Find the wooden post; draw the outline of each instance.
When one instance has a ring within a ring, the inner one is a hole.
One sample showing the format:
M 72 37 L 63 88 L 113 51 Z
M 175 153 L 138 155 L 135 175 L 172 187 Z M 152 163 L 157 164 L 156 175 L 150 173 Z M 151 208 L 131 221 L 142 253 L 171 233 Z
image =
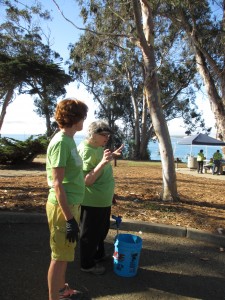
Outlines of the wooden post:
M 117 160 L 118 159 L 114 158 L 114 167 L 118 166 L 117 165 Z

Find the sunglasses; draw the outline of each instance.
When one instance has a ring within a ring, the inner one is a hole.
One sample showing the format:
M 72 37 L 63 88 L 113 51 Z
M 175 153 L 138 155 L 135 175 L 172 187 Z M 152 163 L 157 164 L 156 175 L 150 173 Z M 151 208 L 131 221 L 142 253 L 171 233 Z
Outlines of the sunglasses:
M 106 133 L 96 133 L 99 135 L 104 137 L 108 137 L 108 139 L 111 135 L 112 134 Z

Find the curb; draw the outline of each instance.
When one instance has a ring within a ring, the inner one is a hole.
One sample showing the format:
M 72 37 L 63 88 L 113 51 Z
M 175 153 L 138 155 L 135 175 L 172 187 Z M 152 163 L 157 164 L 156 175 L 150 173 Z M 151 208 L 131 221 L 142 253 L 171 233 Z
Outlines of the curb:
M 146 222 L 127 219 L 123 219 L 119 229 L 125 231 L 129 231 L 149 233 L 159 234 L 187 238 L 195 240 L 209 243 L 217 245 L 225 248 L 225 236 L 214 234 L 208 232 L 204 232 L 196 229 L 177 226 Z M 30 223 L 37 224 L 47 224 L 47 219 L 45 213 L 39 213 L 7 212 L 0 212 L 0 224 L 26 224 Z M 116 229 L 116 224 L 114 220 L 111 220 L 111 229 Z
M 211 232 L 203 232 L 203 231 L 192 228 L 182 227 L 179 226 L 161 224 L 155 223 L 150 223 L 141 221 L 129 220 L 124 219 L 122 223 L 121 224 L 121 230 L 130 231 L 131 231 L 160 234 L 164 235 L 168 235 L 178 237 L 182 237 L 191 239 L 204 242 L 210 243 L 223 247 L 225 247 L 225 236 L 209 233 Z M 115 221 L 113 225 L 114 229 L 115 227 Z

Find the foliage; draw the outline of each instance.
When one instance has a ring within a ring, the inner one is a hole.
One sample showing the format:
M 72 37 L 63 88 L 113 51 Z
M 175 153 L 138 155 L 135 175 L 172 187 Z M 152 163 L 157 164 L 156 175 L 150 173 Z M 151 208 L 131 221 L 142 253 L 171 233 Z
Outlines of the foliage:
M 10 90 L 12 95 L 15 91 L 19 93 L 26 93 L 35 96 L 34 103 L 36 107 L 36 111 L 39 116 L 44 117 L 46 121 L 47 135 L 50 136 L 52 132 L 51 127 L 51 121 L 58 97 L 66 94 L 65 86 L 73 80 L 60 66 L 62 59 L 59 54 L 51 49 L 49 39 L 43 32 L 39 24 L 38 17 L 48 21 L 50 17 L 49 12 L 43 11 L 37 0 L 34 7 L 30 4 L 24 7 L 22 4 L 12 0 L 13 1 L 1 1 L 5 8 L 5 21 L 0 24 L 0 104 L 2 108 L 0 119 L 0 129 L 6 112 L 7 106 L 13 101 L 13 97 L 8 96 Z
M 71 62 L 70 69 L 71 73 L 77 81 L 82 82 L 100 105 L 100 110 L 95 114 L 99 117 L 107 119 L 112 126 L 117 122 L 125 133 L 128 141 L 133 141 L 128 143 L 130 158 L 143 159 L 148 158 L 147 147 L 149 140 L 154 134 L 150 114 L 147 110 L 143 92 L 143 85 L 146 73 L 140 48 L 131 41 L 136 39 L 135 23 L 133 19 L 133 8 L 130 2 L 122 1 L 118 3 L 106 1 L 79 1 L 82 7 L 82 15 L 87 26 L 87 30 L 76 44 L 71 47 Z M 165 117 L 167 121 L 177 118 L 183 118 L 188 133 L 197 130 L 204 131 L 205 127 L 204 121 L 195 104 L 195 95 L 194 82 L 196 73 L 193 56 L 189 55 L 185 61 L 183 57 L 183 52 L 175 50 L 182 45 L 182 38 L 178 36 L 173 25 L 169 19 L 159 17 L 155 11 L 155 47 L 157 63 L 162 105 Z M 91 27 L 92 32 L 88 31 Z
M 11 138 L 6 137 L 2 138 L 0 138 L 0 154 L 1 152 L 0 160 L 0 164 L 7 165 L 12 165 L 26 163 L 33 161 L 33 159 L 38 155 L 47 153 L 46 152 L 49 141 L 45 135 L 36 136 L 36 137 L 32 135 L 27 139 L 25 141 L 21 141 Z

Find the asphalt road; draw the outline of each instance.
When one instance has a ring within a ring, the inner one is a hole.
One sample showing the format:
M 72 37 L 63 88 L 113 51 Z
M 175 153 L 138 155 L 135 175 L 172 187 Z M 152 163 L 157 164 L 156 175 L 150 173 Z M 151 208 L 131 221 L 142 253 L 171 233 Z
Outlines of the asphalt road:
M 113 270 L 113 260 L 106 262 L 107 272 L 103 275 L 99 276 L 83 273 L 79 270 L 79 251 L 77 251 L 77 257 L 74 263 L 70 263 L 67 274 L 68 281 L 71 286 L 84 292 L 84 299 L 115 300 L 180 299 L 204 299 L 208 300 L 225 299 L 225 252 L 222 252 L 218 245 L 210 244 L 185 238 L 149 233 L 140 235 L 143 239 L 143 246 L 138 271 L 135 277 L 127 278 L 116 275 Z M 1 286 L 0 290 L 1 300 L 48 300 L 47 277 L 47 272 L 50 259 L 49 238 L 47 223 L 33 224 L 2 224 L 0 226 L 0 282 Z M 111 230 L 107 240 L 107 252 L 113 253 L 116 230 Z

